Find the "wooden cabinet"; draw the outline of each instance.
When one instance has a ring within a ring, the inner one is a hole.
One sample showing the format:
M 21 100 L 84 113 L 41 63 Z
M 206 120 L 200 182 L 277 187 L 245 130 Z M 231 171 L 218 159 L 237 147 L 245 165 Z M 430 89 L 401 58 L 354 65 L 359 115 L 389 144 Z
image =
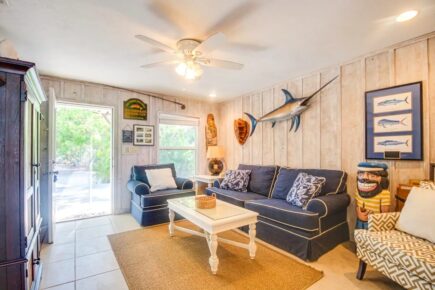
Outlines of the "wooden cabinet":
M 42 266 L 40 262 L 40 229 L 42 220 L 40 210 L 40 150 L 40 125 L 41 119 L 40 104 L 46 100 L 34 64 L 0 57 L 0 290 L 17 290 L 24 289 L 34 290 L 38 289 L 42 271 Z
M 401 184 L 397 186 L 397 189 L 395 197 L 396 199 L 396 207 L 395 211 L 400 212 L 402 209 L 411 190 L 412 189 L 412 185 L 409 185 Z

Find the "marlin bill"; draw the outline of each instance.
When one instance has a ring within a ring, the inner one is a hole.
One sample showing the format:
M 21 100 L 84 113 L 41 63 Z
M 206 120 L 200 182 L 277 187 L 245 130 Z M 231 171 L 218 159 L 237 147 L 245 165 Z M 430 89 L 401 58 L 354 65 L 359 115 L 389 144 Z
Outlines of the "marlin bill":
M 290 132 L 295 127 L 295 133 L 298 129 L 300 124 L 300 120 L 301 114 L 309 108 L 310 104 L 310 100 L 316 95 L 323 89 L 331 83 L 338 78 L 338 75 L 332 79 L 322 86 L 316 91 L 308 97 L 300 98 L 295 98 L 287 89 L 281 89 L 285 96 L 285 103 L 281 106 L 268 113 L 261 117 L 262 118 L 257 119 L 252 115 L 246 112 L 244 113 L 249 117 L 251 124 L 251 131 L 250 136 L 252 136 L 258 123 L 263 122 L 272 122 L 272 128 L 274 127 L 277 121 L 281 121 L 290 119 L 292 121 L 291 123 Z

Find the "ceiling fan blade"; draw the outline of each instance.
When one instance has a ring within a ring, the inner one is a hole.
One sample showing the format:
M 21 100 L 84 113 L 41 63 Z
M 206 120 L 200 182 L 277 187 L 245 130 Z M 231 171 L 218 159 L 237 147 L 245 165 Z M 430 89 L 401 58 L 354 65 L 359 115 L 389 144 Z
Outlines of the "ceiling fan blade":
M 180 62 L 177 60 L 168 60 L 166 61 L 161 61 L 153 63 L 146 64 L 141 66 L 141 68 L 145 68 L 146 69 L 161 66 L 177 64 Z
M 176 50 L 167 45 L 162 43 L 158 41 L 143 35 L 135 35 L 136 38 L 145 42 L 149 44 L 162 50 L 167 52 L 174 53 L 176 52 Z
M 205 40 L 200 43 L 194 50 L 194 53 L 198 51 L 204 54 L 210 52 L 226 42 L 226 38 L 224 34 L 221 32 L 219 32 L 212 35 Z
M 201 64 L 205 66 L 216 67 L 227 69 L 237 70 L 241 70 L 242 69 L 244 65 L 239 63 L 234 62 L 225 60 L 214 59 L 208 58 L 197 58 L 196 61 Z
M 225 31 L 229 36 L 229 32 L 234 30 L 238 28 L 240 23 L 246 18 L 254 13 L 260 6 L 261 2 L 252 0 L 250 1 L 246 1 L 236 7 L 226 15 L 206 30 L 209 32 Z

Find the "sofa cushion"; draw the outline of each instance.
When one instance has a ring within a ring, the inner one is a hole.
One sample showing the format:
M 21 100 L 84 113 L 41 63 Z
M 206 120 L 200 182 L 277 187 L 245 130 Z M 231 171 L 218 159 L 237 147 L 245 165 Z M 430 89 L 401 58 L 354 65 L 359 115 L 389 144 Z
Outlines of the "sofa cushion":
M 321 177 L 325 177 L 326 181 L 321 190 L 319 196 L 330 194 L 341 193 L 345 191 L 346 187 L 347 174 L 343 171 L 336 170 L 316 169 L 295 169 L 283 167 L 280 167 L 278 173 L 277 178 L 272 191 L 271 197 L 279 199 L 286 199 L 287 195 L 299 173 L 304 172 L 310 175 Z
M 175 178 L 176 176 L 175 168 L 173 163 L 169 164 L 158 164 L 139 166 L 133 166 L 131 170 L 131 179 L 137 180 L 145 183 L 149 186 L 150 186 L 145 170 L 153 169 L 170 168 L 172 172 L 173 177 Z
M 251 170 L 250 180 L 247 189 L 249 192 L 253 192 L 268 197 L 270 196 L 274 180 L 278 171 L 278 166 L 270 166 L 248 165 L 240 164 L 238 167 L 239 170 Z
M 240 192 L 211 187 L 206 189 L 207 194 L 215 193 L 218 199 L 222 200 L 241 207 L 245 207 L 245 202 L 251 200 L 255 200 L 264 199 L 266 198 L 262 195 L 251 192 Z
M 166 206 L 167 204 L 167 200 L 172 198 L 176 198 L 195 195 L 195 192 L 191 189 L 184 190 L 174 189 L 167 189 L 169 190 L 164 190 L 153 192 L 147 195 L 141 195 L 141 206 L 144 208 L 155 207 L 164 205 Z
M 309 175 L 304 172 L 299 173 L 288 194 L 286 200 L 289 204 L 294 205 L 300 207 L 304 209 L 310 200 L 315 197 L 318 196 L 325 182 L 325 177 L 320 177 Z
M 373 232 L 365 230 L 355 230 L 355 239 L 359 251 L 367 251 L 376 254 L 379 258 L 388 260 L 393 263 L 410 272 L 431 283 L 435 283 L 435 245 L 430 242 L 396 230 L 388 231 Z
M 285 226 L 287 226 L 299 229 L 306 231 L 319 231 L 319 215 L 289 204 L 285 200 L 277 199 L 264 199 L 262 200 L 258 200 L 248 201 L 244 204 L 246 208 L 254 211 L 259 213 L 261 217 L 263 217 L 282 224 Z
M 222 189 L 226 189 L 231 190 L 242 192 L 247 192 L 247 187 L 249 182 L 251 170 L 228 170 L 225 174 L 225 176 L 220 186 Z

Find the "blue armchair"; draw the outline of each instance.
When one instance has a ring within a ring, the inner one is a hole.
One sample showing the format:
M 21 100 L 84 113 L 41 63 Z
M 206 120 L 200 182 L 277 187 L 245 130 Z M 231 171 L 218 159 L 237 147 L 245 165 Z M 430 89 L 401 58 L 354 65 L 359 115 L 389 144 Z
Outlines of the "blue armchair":
M 131 170 L 131 177 L 127 184 L 127 188 L 131 193 L 131 213 L 141 226 L 147 226 L 157 224 L 164 223 L 169 221 L 168 215 L 167 200 L 171 198 L 175 198 L 195 195 L 195 191 L 193 189 L 193 183 L 191 180 L 184 178 L 176 177 L 176 174 L 174 164 L 153 164 L 155 165 L 133 166 Z M 178 189 L 170 189 L 150 192 L 150 185 L 146 175 L 145 170 L 150 169 L 160 169 L 163 168 L 170 168 Z M 176 215 L 176 219 L 180 219 L 180 216 Z

